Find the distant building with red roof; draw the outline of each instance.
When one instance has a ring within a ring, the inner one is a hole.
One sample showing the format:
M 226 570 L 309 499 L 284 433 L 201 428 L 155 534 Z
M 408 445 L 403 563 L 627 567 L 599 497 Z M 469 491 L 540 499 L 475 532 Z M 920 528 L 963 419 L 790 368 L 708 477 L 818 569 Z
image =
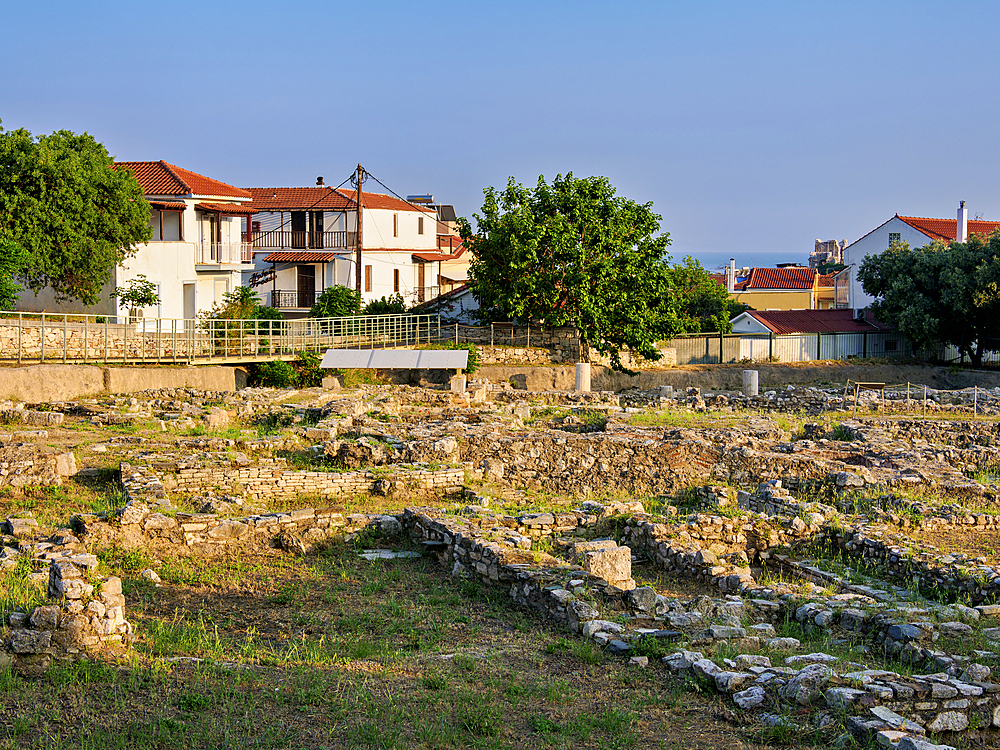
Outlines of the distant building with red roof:
M 909 353 L 909 343 L 895 329 L 878 322 L 866 314 L 857 314 L 851 309 L 824 309 L 820 310 L 792 310 L 748 311 L 741 313 L 732 320 L 734 333 L 743 334 L 739 342 L 741 358 L 756 361 L 764 361 L 773 357 L 780 361 L 801 361 L 819 359 L 836 359 L 853 356 L 867 357 L 896 356 Z
M 739 271 L 735 265 L 735 260 L 731 260 L 730 265 L 723 275 L 713 275 L 713 280 L 727 288 L 731 299 L 748 305 L 754 310 L 768 310 L 825 309 L 832 305 L 833 289 L 821 283 L 823 278 L 816 269 L 799 266 L 765 267 L 756 267 Z
M 896 215 L 871 231 L 847 247 L 844 252 L 844 261 L 847 267 L 835 276 L 835 306 L 839 308 L 864 309 L 874 302 L 874 297 L 866 293 L 857 278 L 857 271 L 865 257 L 877 255 L 885 251 L 893 242 L 905 242 L 914 248 L 925 246 L 935 241 L 949 243 L 953 241 L 964 242 L 972 235 L 986 236 L 1000 229 L 1000 221 L 970 220 L 963 200 L 957 211 L 956 219 L 942 219 Z

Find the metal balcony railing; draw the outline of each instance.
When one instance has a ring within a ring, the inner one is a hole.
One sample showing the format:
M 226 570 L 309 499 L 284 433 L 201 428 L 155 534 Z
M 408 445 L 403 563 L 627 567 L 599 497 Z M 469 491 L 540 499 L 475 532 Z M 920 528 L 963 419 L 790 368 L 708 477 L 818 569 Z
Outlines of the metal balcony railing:
M 272 230 L 257 232 L 252 239 L 252 247 L 259 249 L 344 249 L 356 247 L 356 233 L 344 231 L 305 231 Z M 246 242 L 246 233 L 242 233 L 242 239 Z
M 278 309 L 301 308 L 311 308 L 316 301 L 321 292 L 297 290 L 274 290 L 270 292 L 270 306 Z
M 196 264 L 231 264 L 252 263 L 252 250 L 246 242 L 201 242 L 196 245 Z

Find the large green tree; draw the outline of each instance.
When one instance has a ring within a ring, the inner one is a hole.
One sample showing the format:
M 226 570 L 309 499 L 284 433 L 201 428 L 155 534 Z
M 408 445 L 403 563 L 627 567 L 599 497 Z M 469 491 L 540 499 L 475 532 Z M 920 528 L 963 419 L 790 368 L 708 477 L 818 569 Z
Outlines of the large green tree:
M 967 242 L 946 244 L 938 242 L 913 250 L 906 243 L 895 243 L 881 254 L 865 258 L 858 272 L 858 277 L 867 293 L 877 298 L 870 308 L 879 320 L 896 326 L 917 349 L 932 351 L 940 344 L 952 344 L 969 357 L 974 365 L 980 365 L 985 351 L 1000 351 L 1000 232 L 985 238 L 973 235 Z
M 613 368 L 621 370 L 620 351 L 626 348 L 652 361 L 661 358 L 655 342 L 691 329 L 699 313 L 683 309 L 692 286 L 700 288 L 700 282 L 692 282 L 695 263 L 689 260 L 679 271 L 672 270 L 665 252 L 670 243 L 669 234 L 660 232 L 660 216 L 653 212 L 651 203 L 641 204 L 620 196 L 605 177 L 576 178 L 570 173 L 548 182 L 541 176 L 535 188 L 525 188 L 511 178 L 504 190 L 487 187 L 481 214 L 475 214 L 476 231 L 463 219 L 461 234 L 473 253 L 469 274 L 472 290 L 479 301 L 484 319 L 515 320 L 558 326 L 574 325 L 588 344 L 611 358 Z
M 0 236 L 0 310 L 12 310 L 21 292 L 21 287 L 15 282 L 15 278 L 21 275 L 27 264 L 27 253 L 17 244 L 10 239 Z
M 109 272 L 149 239 L 150 208 L 132 174 L 112 168 L 113 161 L 105 148 L 90 135 L 61 131 L 35 138 L 25 129 L 4 132 L 0 126 L 0 239 L 16 243 L 27 254 L 27 262 L 18 275 L 34 293 L 49 285 L 60 299 L 76 298 L 86 304 L 98 303 L 102 287 L 109 277 Z

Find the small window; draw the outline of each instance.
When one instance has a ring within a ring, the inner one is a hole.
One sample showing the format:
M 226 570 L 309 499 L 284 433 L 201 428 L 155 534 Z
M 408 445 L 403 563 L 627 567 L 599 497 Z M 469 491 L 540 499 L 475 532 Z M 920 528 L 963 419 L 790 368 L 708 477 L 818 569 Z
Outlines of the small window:
M 424 232 L 424 217 L 420 216 L 422 217 L 418 217 L 418 234 L 423 236 Z
M 888 236 L 889 238 L 889 246 L 892 246 L 893 243 L 897 243 L 901 242 L 901 233 L 895 232 L 890 232 Z
M 394 213 L 393 216 L 393 237 L 398 237 L 398 214 Z
M 372 292 L 372 265 L 365 265 L 365 292 Z
M 897 340 L 886 340 L 884 343 L 884 350 L 887 352 L 891 352 L 897 351 Z
M 399 269 L 393 269 L 393 289 L 394 293 L 398 293 L 400 290 L 400 273 Z

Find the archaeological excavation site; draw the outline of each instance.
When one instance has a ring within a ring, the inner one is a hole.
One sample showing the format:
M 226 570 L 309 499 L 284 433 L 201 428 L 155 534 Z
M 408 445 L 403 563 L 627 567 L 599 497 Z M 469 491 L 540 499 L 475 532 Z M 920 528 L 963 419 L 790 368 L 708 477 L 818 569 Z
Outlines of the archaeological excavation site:
M 165 388 L 37 403 L 9 399 L 0 408 L 0 748 L 722 748 L 817 747 L 935 750 L 1000 746 L 1000 389 L 939 390 L 915 384 L 864 389 L 846 382 L 782 383 L 774 367 L 756 395 L 684 384 L 618 391 L 527 390 L 517 382 L 471 378 L 461 386 L 361 384 L 341 388 L 208 390 Z

